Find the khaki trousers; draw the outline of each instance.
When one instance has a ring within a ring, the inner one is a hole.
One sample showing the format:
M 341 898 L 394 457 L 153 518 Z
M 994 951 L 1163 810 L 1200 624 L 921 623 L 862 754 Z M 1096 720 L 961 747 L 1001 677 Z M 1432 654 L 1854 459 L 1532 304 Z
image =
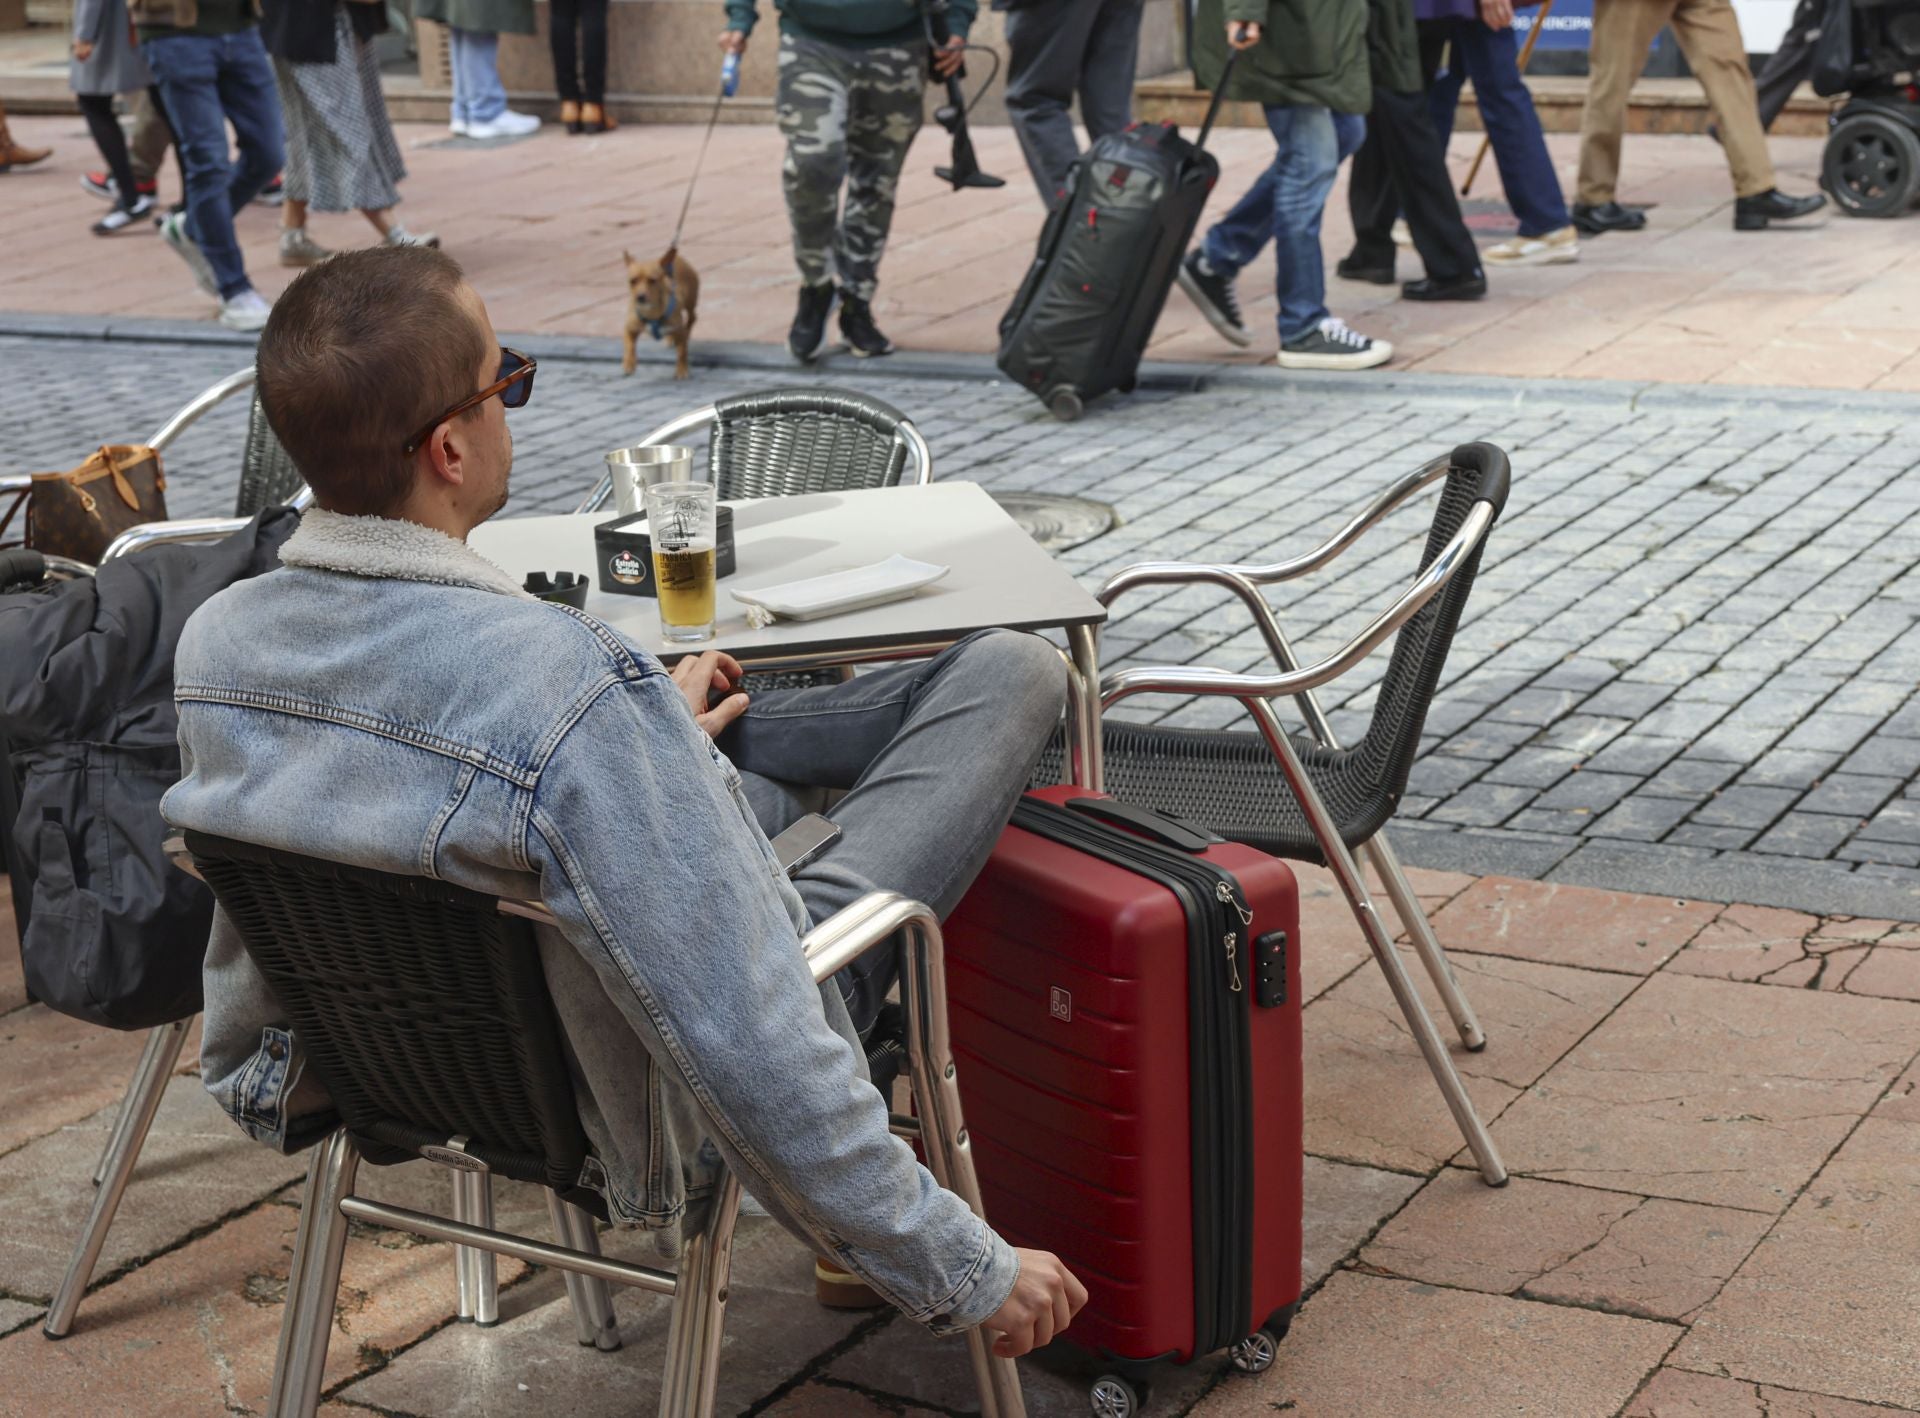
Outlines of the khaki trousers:
M 1774 188 L 1775 178 L 1758 115 L 1755 85 L 1747 63 L 1741 33 L 1730 0 L 1595 0 L 1590 57 L 1590 80 L 1581 126 L 1582 137 L 1576 201 L 1593 206 L 1614 200 L 1619 171 L 1620 149 L 1631 88 L 1643 69 L 1650 46 L 1663 26 L 1670 26 L 1686 60 L 1706 92 L 1724 148 L 1737 196 L 1753 196 Z

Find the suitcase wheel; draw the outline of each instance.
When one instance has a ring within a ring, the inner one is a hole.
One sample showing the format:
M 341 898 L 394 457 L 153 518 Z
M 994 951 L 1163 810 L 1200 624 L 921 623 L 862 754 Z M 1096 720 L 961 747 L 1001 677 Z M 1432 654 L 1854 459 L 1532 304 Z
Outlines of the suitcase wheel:
M 1045 399 L 1048 408 L 1055 418 L 1062 422 L 1073 422 L 1080 418 L 1084 410 L 1084 403 L 1078 394 L 1070 388 L 1062 386 L 1049 391 Z
M 1276 1359 L 1279 1337 L 1271 1329 L 1263 1328 L 1230 1348 L 1228 1352 L 1231 1363 L 1237 1371 L 1251 1375 L 1263 1373 L 1272 1366 Z
M 1117 1374 L 1108 1373 L 1101 1376 L 1092 1383 L 1089 1390 L 1090 1411 L 1097 1418 L 1136 1418 L 1143 1411 L 1144 1397 L 1144 1386 L 1138 1386 Z

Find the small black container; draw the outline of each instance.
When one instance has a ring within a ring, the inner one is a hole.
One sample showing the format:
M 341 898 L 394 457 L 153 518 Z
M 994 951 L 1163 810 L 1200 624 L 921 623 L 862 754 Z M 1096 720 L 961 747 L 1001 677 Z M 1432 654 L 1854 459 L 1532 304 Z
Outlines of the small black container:
M 555 572 L 551 577 L 545 572 L 532 572 L 525 578 L 523 590 L 538 599 L 584 610 L 589 583 L 584 575 L 571 572 Z
M 601 592 L 656 598 L 649 535 L 639 526 L 647 520 L 645 512 L 637 512 L 598 524 L 595 529 L 597 580 Z M 725 578 L 736 570 L 733 509 L 721 504 L 716 512 L 716 579 Z

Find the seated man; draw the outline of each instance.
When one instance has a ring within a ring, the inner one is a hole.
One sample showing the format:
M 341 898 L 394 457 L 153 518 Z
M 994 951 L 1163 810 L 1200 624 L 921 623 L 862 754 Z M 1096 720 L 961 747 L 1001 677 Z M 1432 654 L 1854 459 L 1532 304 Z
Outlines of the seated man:
M 916 1163 L 863 1074 L 850 1017 L 872 1019 L 895 967 L 880 951 L 859 976 L 815 990 L 798 941 L 805 928 L 880 885 L 950 910 L 985 860 L 1062 709 L 1064 666 L 1044 640 L 1001 631 L 978 635 L 939 656 L 824 689 L 709 699 L 735 685 L 740 667 L 716 654 L 683 659 L 673 672 L 593 619 L 533 600 L 463 539 L 507 502 L 512 447 L 504 406 L 525 402 L 533 368 L 499 347 L 483 304 L 450 258 L 423 247 L 346 252 L 298 277 L 278 303 L 258 349 L 258 391 L 272 426 L 312 487 L 317 505 L 282 550 L 283 568 L 214 597 L 185 627 L 175 665 L 184 776 L 163 803 L 171 823 L 260 844 L 545 902 L 563 927 L 540 932 L 543 963 L 574 1058 L 582 1120 L 603 1164 L 613 1219 L 658 1231 L 663 1252 L 713 1191 L 714 1147 L 773 1216 L 914 1319 L 941 1332 L 986 1324 L 1005 1355 L 1048 1342 L 1086 1296 L 1053 1255 L 1012 1249 Z M 333 1121 L 299 1044 L 229 923 L 218 916 L 207 959 L 203 1078 L 253 1136 L 286 1149 L 305 1145 Z M 849 790 L 834 810 L 843 838 L 790 885 L 763 836 L 823 787 Z

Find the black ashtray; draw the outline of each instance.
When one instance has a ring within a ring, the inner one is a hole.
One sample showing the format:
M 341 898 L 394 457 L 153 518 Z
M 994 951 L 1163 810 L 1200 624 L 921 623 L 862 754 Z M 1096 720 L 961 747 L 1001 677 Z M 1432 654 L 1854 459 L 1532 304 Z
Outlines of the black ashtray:
M 656 598 L 649 536 L 643 525 L 647 514 L 639 511 L 596 525 L 597 581 L 601 592 Z M 721 504 L 716 513 L 716 580 L 733 574 L 736 568 L 733 508 Z
M 550 576 L 542 571 L 528 574 L 522 588 L 537 599 L 565 605 L 575 609 L 584 610 L 589 584 L 585 576 L 571 572 L 556 572 Z

